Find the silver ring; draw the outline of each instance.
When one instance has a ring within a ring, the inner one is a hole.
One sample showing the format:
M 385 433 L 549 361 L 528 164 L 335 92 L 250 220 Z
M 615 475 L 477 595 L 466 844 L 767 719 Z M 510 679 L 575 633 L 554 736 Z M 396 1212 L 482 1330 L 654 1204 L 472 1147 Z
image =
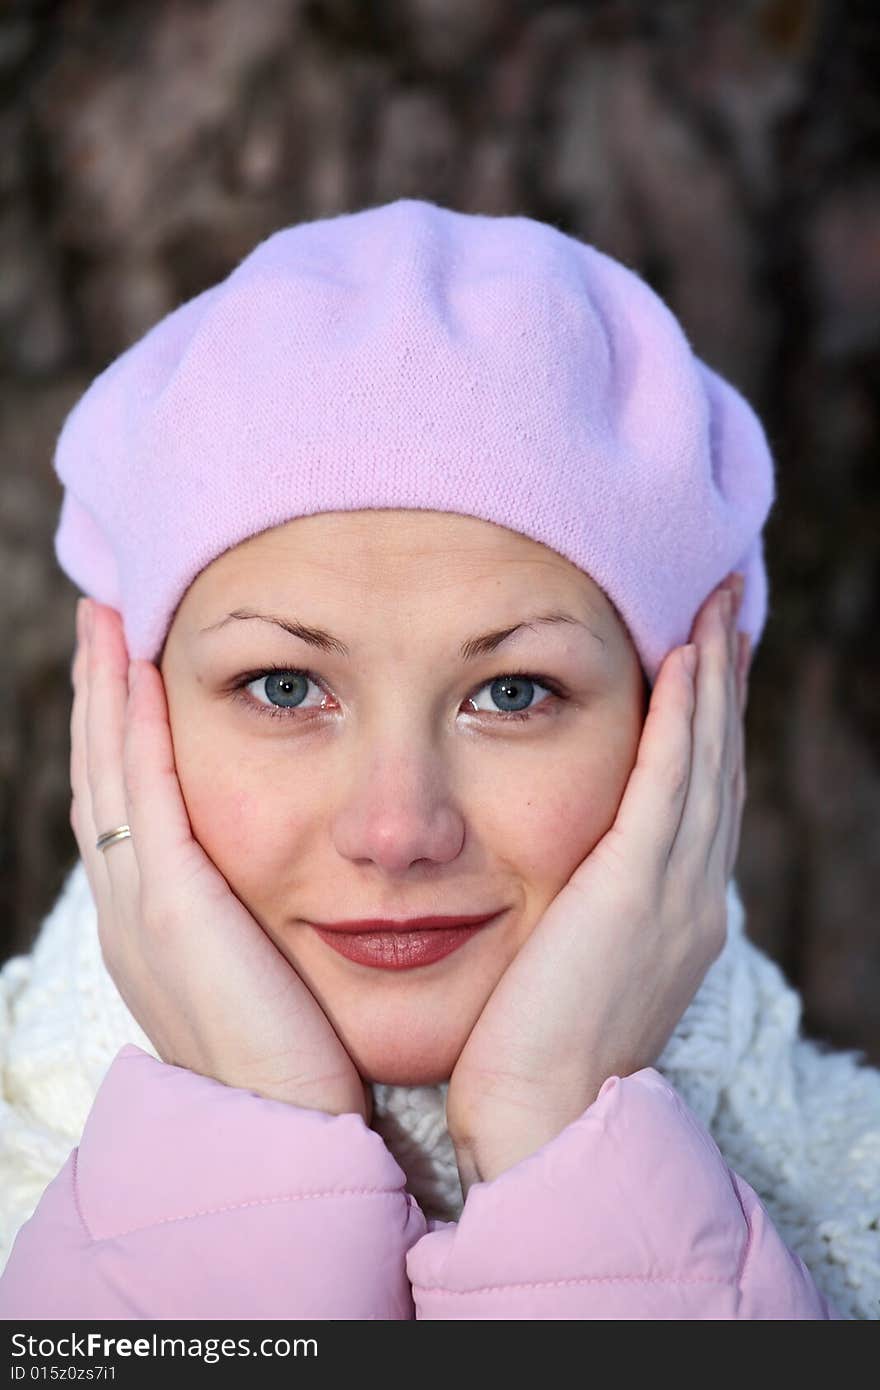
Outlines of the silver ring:
M 121 840 L 131 837 L 131 831 L 129 825 L 123 825 L 114 829 L 99 835 L 96 841 L 96 850 L 105 851 L 109 846 Z

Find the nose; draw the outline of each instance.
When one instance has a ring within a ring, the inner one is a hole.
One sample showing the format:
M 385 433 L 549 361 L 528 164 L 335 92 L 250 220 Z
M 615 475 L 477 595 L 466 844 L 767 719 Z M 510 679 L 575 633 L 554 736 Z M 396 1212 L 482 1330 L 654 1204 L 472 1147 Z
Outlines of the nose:
M 342 856 L 358 864 L 371 863 L 388 874 L 399 875 L 417 863 L 443 864 L 453 861 L 461 852 L 465 836 L 464 816 L 457 805 L 445 769 L 439 765 L 437 754 L 398 750 L 370 756 L 360 769 L 348 767 L 349 782 L 338 806 L 333 825 L 335 847 Z

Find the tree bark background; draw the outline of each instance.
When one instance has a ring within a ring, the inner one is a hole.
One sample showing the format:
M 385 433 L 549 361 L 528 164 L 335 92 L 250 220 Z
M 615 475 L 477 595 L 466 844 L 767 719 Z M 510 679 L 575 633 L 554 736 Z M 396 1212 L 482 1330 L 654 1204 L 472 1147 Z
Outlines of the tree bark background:
M 0 686 L 0 956 L 27 951 L 77 852 L 69 824 L 69 721 L 75 590 L 57 566 L 51 544 L 62 494 L 51 459 L 61 421 L 97 372 L 169 310 L 225 275 L 261 238 L 283 225 L 411 195 L 482 213 L 528 213 L 594 244 L 643 274 L 678 315 L 695 351 L 740 388 L 763 418 L 776 458 L 778 496 L 766 533 L 771 609 L 752 672 L 747 728 L 749 792 L 737 872 L 752 938 L 776 959 L 805 999 L 804 1030 L 880 1064 L 880 739 L 878 406 L 880 378 L 880 12 L 865 3 L 776 0 L 556 3 L 551 0 L 69 0 L 6 5 L 0 24 L 0 631 L 4 653 Z

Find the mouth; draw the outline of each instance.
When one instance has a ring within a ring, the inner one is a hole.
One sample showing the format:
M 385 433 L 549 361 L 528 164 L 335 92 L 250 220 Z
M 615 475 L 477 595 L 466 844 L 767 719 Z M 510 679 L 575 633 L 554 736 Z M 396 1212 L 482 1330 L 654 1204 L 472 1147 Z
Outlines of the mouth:
M 481 925 L 499 914 L 498 909 L 486 913 L 465 915 L 437 915 L 404 919 L 355 919 L 330 923 L 310 922 L 310 925 L 323 931 L 336 932 L 347 934 L 413 932 L 417 931 L 443 929 L 447 930 Z
M 329 926 L 309 923 L 315 933 L 336 953 L 355 963 L 384 970 L 406 970 L 429 965 L 444 958 L 464 946 L 482 930 L 501 916 L 501 911 L 490 915 L 467 918 L 431 917 L 387 924 L 372 922 Z

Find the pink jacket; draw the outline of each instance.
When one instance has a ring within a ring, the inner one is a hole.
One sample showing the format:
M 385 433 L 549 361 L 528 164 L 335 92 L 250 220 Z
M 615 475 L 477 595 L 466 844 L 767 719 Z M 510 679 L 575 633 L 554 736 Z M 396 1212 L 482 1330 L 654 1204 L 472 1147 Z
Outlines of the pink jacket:
M 381 1138 L 355 1114 L 333 1116 L 276 1102 L 157 1060 L 132 1044 L 120 1049 L 100 1086 L 79 1143 L 18 1234 L 0 1283 L 0 1316 L 4 1319 L 546 1319 L 839 1319 L 800 1259 L 786 1247 L 752 1187 L 728 1167 L 715 1143 L 663 1076 L 653 1068 L 606 1080 L 594 1104 L 551 1141 L 492 1181 L 471 1187 L 458 1223 L 427 1219 L 405 1187 L 405 1175 Z

